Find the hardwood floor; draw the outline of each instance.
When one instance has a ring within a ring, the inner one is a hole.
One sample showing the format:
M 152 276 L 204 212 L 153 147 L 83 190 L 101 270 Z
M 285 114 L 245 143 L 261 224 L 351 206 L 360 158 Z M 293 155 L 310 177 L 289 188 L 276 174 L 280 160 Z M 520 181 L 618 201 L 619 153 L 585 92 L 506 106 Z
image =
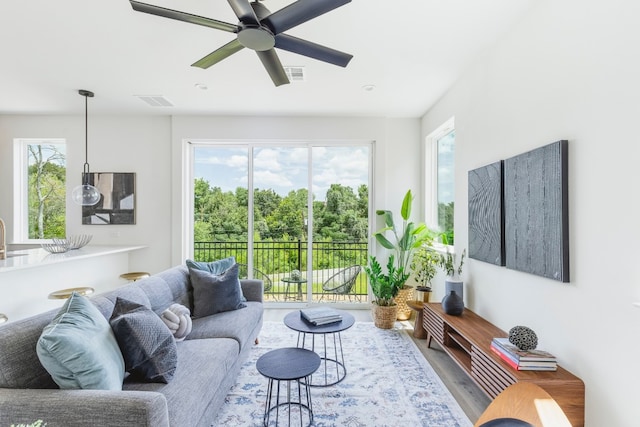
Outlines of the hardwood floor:
M 491 401 L 436 343 L 432 343 L 431 348 L 427 348 L 426 340 L 413 338 L 414 342 L 439 376 L 471 421 L 475 423 Z M 296 308 L 265 308 L 264 321 L 282 321 L 285 315 Z M 370 309 L 354 309 L 348 311 L 359 321 L 372 321 Z M 402 327 L 408 329 L 411 334 L 413 330 L 414 319 L 396 323 Z

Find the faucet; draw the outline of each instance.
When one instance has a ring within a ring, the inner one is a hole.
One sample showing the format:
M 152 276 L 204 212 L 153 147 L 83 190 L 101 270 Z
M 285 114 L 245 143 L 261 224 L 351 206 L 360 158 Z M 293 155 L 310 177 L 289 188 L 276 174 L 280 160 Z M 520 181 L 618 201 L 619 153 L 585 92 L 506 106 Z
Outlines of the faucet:
M 2 260 L 6 259 L 6 229 L 4 221 L 0 218 L 0 260 Z

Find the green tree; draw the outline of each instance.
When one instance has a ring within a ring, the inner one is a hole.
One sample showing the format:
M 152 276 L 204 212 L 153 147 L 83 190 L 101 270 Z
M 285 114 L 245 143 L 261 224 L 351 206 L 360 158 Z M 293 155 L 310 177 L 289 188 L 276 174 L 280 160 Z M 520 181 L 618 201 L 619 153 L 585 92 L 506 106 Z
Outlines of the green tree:
M 66 175 L 65 156 L 56 145 L 43 145 L 29 144 L 28 149 L 29 153 L 28 182 L 29 188 L 28 195 L 29 217 L 29 237 L 39 239 L 58 237 L 65 237 L 65 222 L 66 210 L 65 204 L 66 194 Z

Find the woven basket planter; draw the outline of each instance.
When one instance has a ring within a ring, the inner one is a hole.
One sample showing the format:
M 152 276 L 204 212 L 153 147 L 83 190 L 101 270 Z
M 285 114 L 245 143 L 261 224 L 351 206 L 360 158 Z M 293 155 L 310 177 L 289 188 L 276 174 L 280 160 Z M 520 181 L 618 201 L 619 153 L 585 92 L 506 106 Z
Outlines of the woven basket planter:
M 392 329 L 395 323 L 397 316 L 398 305 L 390 306 L 378 306 L 377 304 L 373 304 L 372 309 L 372 316 L 374 321 L 374 325 L 379 328 L 384 329 Z
M 406 303 L 407 301 L 412 299 L 414 291 L 413 287 L 405 285 L 398 293 L 394 299 L 398 307 L 397 320 L 403 321 L 407 320 L 411 317 L 412 311 L 410 307 Z

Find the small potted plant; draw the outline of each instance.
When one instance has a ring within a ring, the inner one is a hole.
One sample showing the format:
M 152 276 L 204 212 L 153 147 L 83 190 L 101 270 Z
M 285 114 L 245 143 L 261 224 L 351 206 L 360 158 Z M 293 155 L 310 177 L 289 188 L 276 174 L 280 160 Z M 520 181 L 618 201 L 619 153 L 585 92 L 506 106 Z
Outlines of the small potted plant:
M 363 267 L 369 278 L 369 282 L 374 297 L 372 311 L 375 326 L 384 329 L 391 329 L 396 321 L 398 307 L 395 301 L 395 298 L 407 279 L 409 275 L 405 273 L 402 267 L 396 267 L 393 254 L 388 258 L 387 269 L 387 274 L 384 273 L 380 264 L 374 255 L 369 257 L 369 265 Z
M 440 256 L 436 251 L 431 248 L 423 245 L 413 256 L 410 268 L 414 274 L 414 278 L 418 284 L 416 291 L 423 297 L 417 299 L 423 302 L 429 302 L 431 290 L 431 280 L 436 276 L 437 268 L 440 264 Z

